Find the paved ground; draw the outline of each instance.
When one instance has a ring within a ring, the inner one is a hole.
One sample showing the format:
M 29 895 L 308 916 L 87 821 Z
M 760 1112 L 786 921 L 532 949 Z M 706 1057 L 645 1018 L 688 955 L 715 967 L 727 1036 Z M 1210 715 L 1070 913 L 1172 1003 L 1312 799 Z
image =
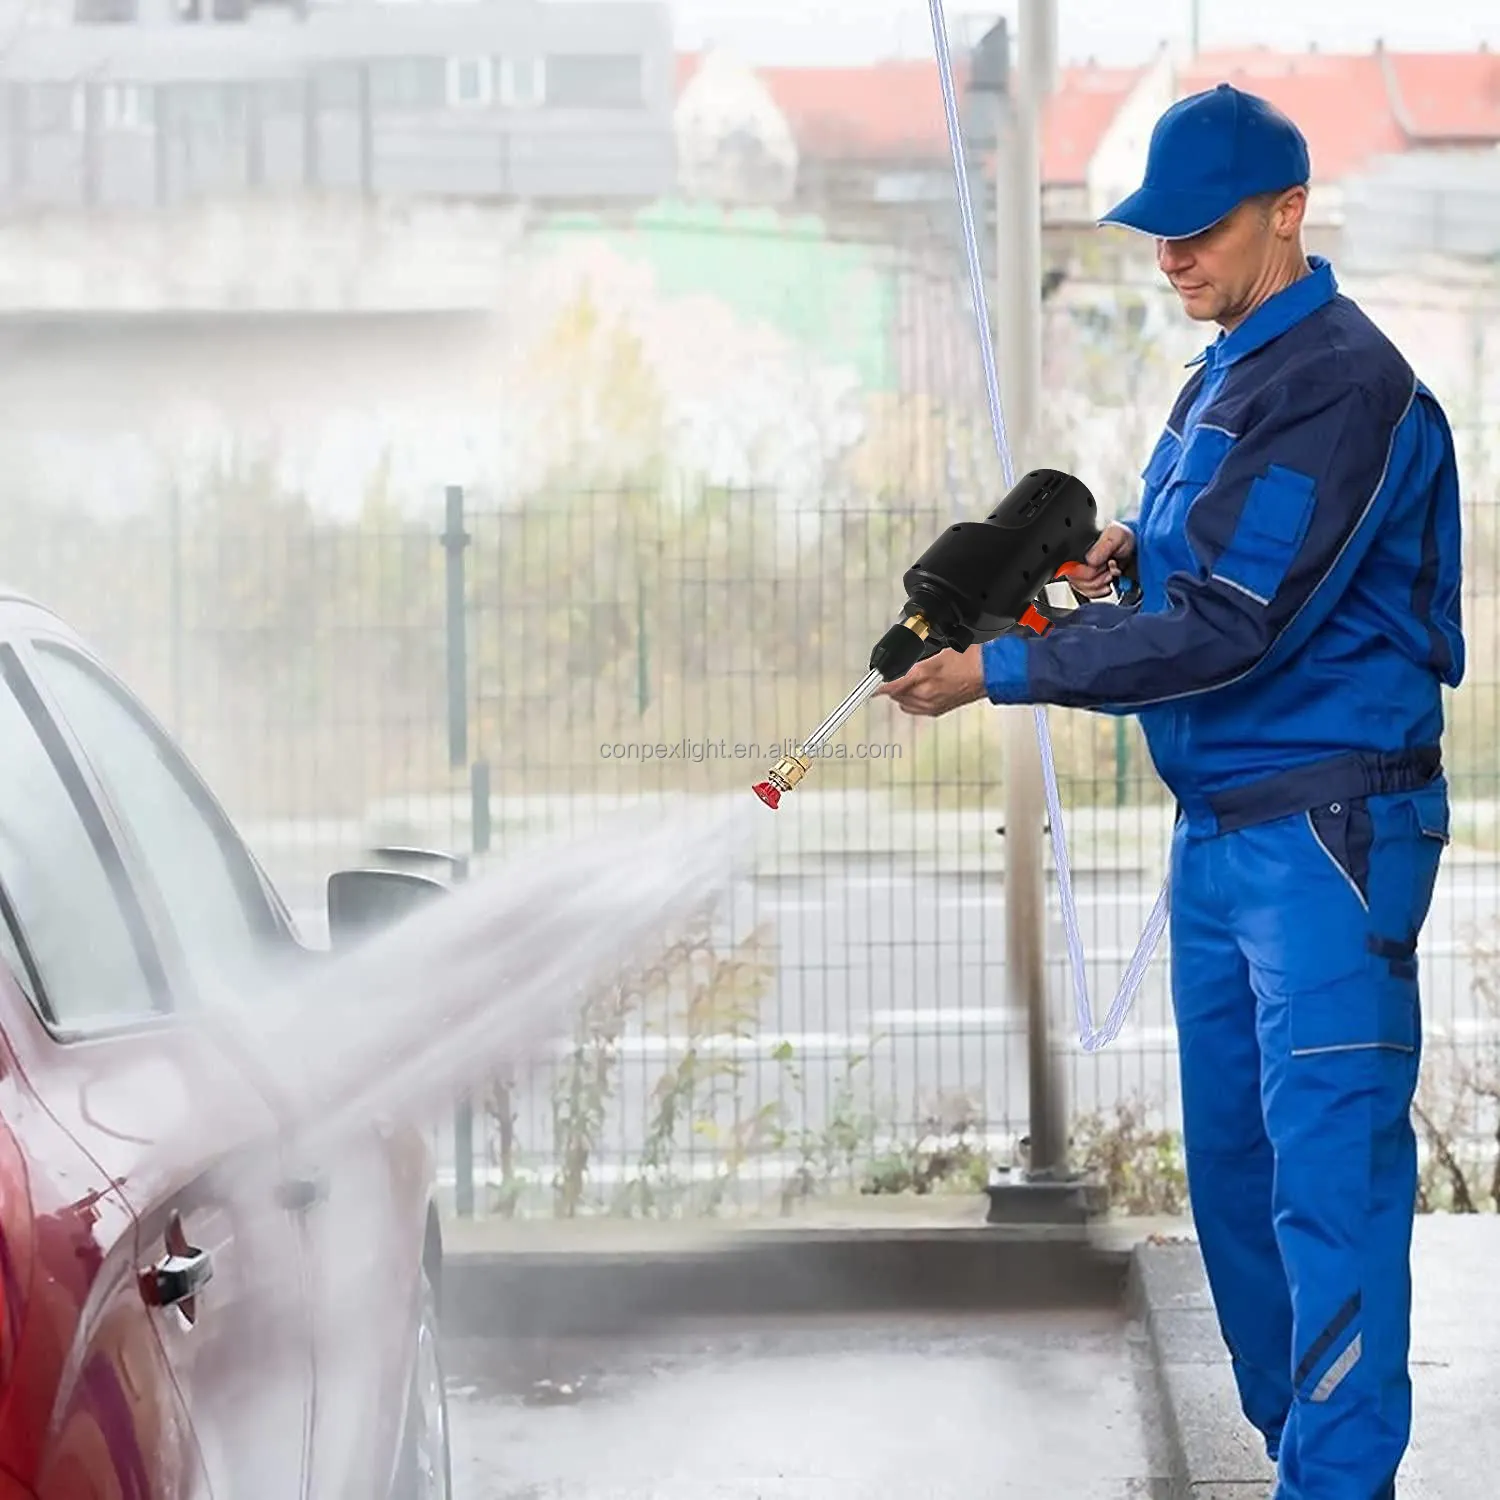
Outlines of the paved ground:
M 1121 1317 L 1105 1312 L 1023 1317 L 891 1317 L 846 1321 L 719 1324 L 627 1346 L 553 1345 L 544 1351 L 458 1343 L 449 1353 L 456 1455 L 455 1500 L 888 1500 L 1058 1500 L 1123 1500 L 1167 1495 L 1145 1395 L 1142 1365 Z
M 1275 1479 L 1239 1408 L 1188 1220 L 1120 1221 L 1099 1230 L 1099 1244 L 1133 1249 L 1139 1294 L 1125 1311 L 1091 1310 L 718 1319 L 632 1341 L 458 1341 L 450 1350 L 459 1500 L 855 1500 L 892 1495 L 941 1500 L 962 1496 L 1267 1500 Z M 1500 1446 L 1493 1391 L 1500 1385 L 1500 1305 L 1494 1296 L 1494 1268 L 1500 1264 L 1500 1216 L 1419 1216 L 1414 1256 L 1414 1432 L 1400 1480 L 1399 1500 L 1467 1500 L 1494 1493 Z M 911 1275 L 937 1275 L 920 1267 L 970 1223 L 928 1201 L 902 1215 Z M 592 1248 L 654 1261 L 664 1226 L 637 1226 Z M 450 1247 L 457 1262 L 505 1249 L 490 1226 L 474 1225 Z M 565 1262 L 585 1246 L 581 1231 L 533 1245 Z M 850 1208 L 825 1216 L 830 1226 L 855 1222 Z M 877 1238 L 881 1227 L 867 1207 L 863 1223 Z
M 1417 1221 L 1413 1262 L 1414 1292 L 1412 1367 L 1414 1406 L 1412 1443 L 1398 1481 L 1399 1500 L 1471 1500 L 1496 1493 L 1500 1462 L 1500 1425 L 1495 1420 L 1500 1373 L 1500 1302 L 1495 1293 L 1495 1267 L 1500 1264 L 1500 1218 L 1489 1216 L 1422 1216 Z M 1265 1500 L 1271 1470 L 1237 1408 L 1231 1376 L 1216 1330 L 1196 1247 L 1144 1245 L 1137 1251 L 1150 1305 L 1154 1353 L 1167 1406 L 1167 1433 L 1194 1488 L 1194 1500 Z

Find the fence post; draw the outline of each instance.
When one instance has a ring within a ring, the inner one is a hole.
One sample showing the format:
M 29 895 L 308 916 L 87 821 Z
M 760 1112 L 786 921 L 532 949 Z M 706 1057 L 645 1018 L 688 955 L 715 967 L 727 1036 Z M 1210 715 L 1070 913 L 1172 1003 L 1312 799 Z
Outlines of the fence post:
M 455 1102 L 453 1127 L 455 1180 L 454 1191 L 455 1214 L 460 1218 L 474 1218 L 475 1175 L 474 1168 L 474 1127 L 472 1099 L 466 1093 Z M 455 879 L 460 882 L 467 880 L 471 872 L 470 860 L 465 856 L 455 860 Z
M 1079 1222 L 1100 1211 L 1100 1197 L 1070 1169 L 1063 1072 L 1051 1046 L 1046 961 L 1046 886 L 1043 866 L 1044 784 L 1033 713 L 1016 708 L 1007 712 L 1005 902 L 1007 916 L 1005 954 L 1008 999 L 1027 1016 L 1030 1123 L 1030 1153 L 1021 1179 L 991 1184 L 988 1223 Z M 1017 72 L 997 128 L 997 221 L 1004 239 L 996 257 L 1001 279 L 997 300 L 1002 379 L 1013 422 L 1016 448 L 1024 464 L 1037 434 L 1036 406 L 1041 374 L 1041 216 L 1036 143 L 1041 108 L 1054 83 L 1056 50 L 1056 0 L 1021 0 Z
M 484 856 L 492 847 L 491 800 L 491 765 L 481 757 L 470 766 L 471 848 L 473 856 Z M 507 1071 L 502 1071 L 493 1084 L 495 1112 L 498 1130 L 499 1161 L 502 1189 L 508 1197 L 502 1212 L 510 1213 L 509 1191 L 512 1185 L 514 1172 L 514 1136 L 512 1114 L 513 1080 Z M 467 1156 L 468 1167 L 467 1200 L 472 1215 L 473 1188 L 472 1145 L 473 1118 L 471 1101 L 465 1100 L 462 1106 L 468 1135 Z
M 1018 49 L 1020 64 L 997 119 L 997 223 L 1005 241 L 997 250 L 998 287 L 999 371 L 1016 453 L 1024 466 L 1037 433 L 1037 397 L 1041 376 L 1041 273 L 1040 185 L 1037 177 L 1036 146 L 1039 114 L 1051 84 L 1051 37 L 1055 23 L 1051 0 L 1025 0 L 1021 8 Z M 1067 1148 L 1060 1074 L 1051 1050 L 1045 944 L 1046 890 L 1043 863 L 1044 785 L 1033 710 L 1019 707 L 1006 711 L 1006 850 L 1004 883 L 1007 921 L 1005 954 L 1008 996 L 1013 1007 L 1027 1016 L 1030 1110 L 1028 1179 L 1047 1182 L 1063 1169 Z
M 643 576 L 638 576 L 637 585 L 636 633 L 637 637 L 636 670 L 637 715 L 644 715 L 650 703 L 650 646 L 645 581 Z
M 446 554 L 445 591 L 448 733 L 450 767 L 464 766 L 468 758 L 468 716 L 467 623 L 465 553 L 471 539 L 465 528 L 463 486 L 449 485 L 445 497 L 445 529 L 440 538 Z M 455 1212 L 462 1218 L 474 1217 L 473 1101 L 466 1096 L 456 1102 L 454 1120 Z M 465 857 L 456 863 L 456 876 L 460 881 L 469 878 L 471 861 Z
M 457 769 L 468 761 L 466 599 L 465 553 L 471 539 L 465 528 L 465 498 L 462 486 L 450 484 L 446 491 L 446 527 L 441 539 L 446 555 L 446 621 L 448 734 L 450 767 Z

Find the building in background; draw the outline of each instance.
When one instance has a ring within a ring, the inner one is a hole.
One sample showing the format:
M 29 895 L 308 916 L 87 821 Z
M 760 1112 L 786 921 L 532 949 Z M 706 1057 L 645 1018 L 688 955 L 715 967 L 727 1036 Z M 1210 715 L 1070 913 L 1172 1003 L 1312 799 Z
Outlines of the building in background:
M 815 212 L 842 232 L 951 240 L 954 228 L 951 164 L 936 69 L 926 58 L 854 67 L 753 67 L 727 54 L 678 56 L 666 0 L 476 0 L 463 4 L 353 0 L 51 0 L 8 20 L 0 66 L 0 211 L 159 207 L 194 199 L 294 193 L 594 209 L 615 215 L 674 198 Z M 1164 47 L 1135 67 L 1063 66 L 1042 122 L 1044 222 L 1054 260 L 1075 257 L 1100 213 L 1134 185 L 1154 121 L 1171 101 L 1225 79 L 1265 95 L 1308 133 L 1316 176 L 1309 226 L 1315 249 L 1361 256 L 1500 254 L 1493 165 L 1500 139 L 1500 59 L 1491 53 L 1285 53 L 1263 48 L 1176 54 Z M 954 56 L 972 149 L 975 201 L 983 205 L 989 165 L 980 74 L 1003 82 L 1011 44 L 1002 23 Z M 1138 248 L 1120 244 L 1100 253 L 1131 258 Z
M 1172 100 L 1172 75 L 1169 56 L 1163 50 L 1150 64 L 1135 68 L 1100 67 L 1092 63 L 1060 69 L 1056 89 L 1047 101 L 1041 124 L 1042 147 L 1043 221 L 1050 226 L 1091 226 L 1110 206 L 1138 185 L 1140 169 L 1155 120 Z
M 354 3 L 257 5 L 248 0 L 77 0 L 71 16 L 16 24 L 0 54 L 0 208 L 164 205 L 189 197 L 269 189 L 571 204 L 649 202 L 673 191 L 676 179 L 673 121 L 676 93 L 670 7 L 665 4 L 479 0 L 463 5 Z
M 797 191 L 800 152 L 793 126 L 777 103 L 763 76 L 730 54 L 712 52 L 700 61 L 694 57 L 679 64 L 679 87 L 674 120 L 678 166 L 677 187 L 689 198 L 725 204 L 783 204 L 792 201 Z
M 1465 55 L 1383 54 L 1381 59 L 1391 106 L 1406 143 L 1406 150 L 1373 158 L 1344 184 L 1344 235 L 1346 256 L 1352 265 L 1382 274 L 1461 259 L 1491 275 L 1500 257 L 1500 58 L 1486 49 Z
M 791 168 L 759 202 L 794 205 L 848 229 L 878 222 L 894 232 L 903 221 L 925 227 L 935 212 L 951 213 L 952 181 L 942 100 L 935 65 L 924 61 L 893 61 L 851 68 L 774 67 L 752 68 L 714 52 L 679 59 L 680 108 L 697 116 L 738 117 L 732 154 L 774 157 Z M 954 57 L 956 82 L 965 89 L 971 73 L 966 58 Z M 703 182 L 685 175 L 680 185 L 687 195 L 698 196 Z M 754 110 L 745 108 L 754 85 Z M 679 136 L 679 150 L 689 149 Z
M 1153 124 L 1169 103 L 1225 80 L 1262 95 L 1296 120 L 1309 138 L 1315 189 L 1309 208 L 1309 239 L 1315 249 L 1341 252 L 1353 185 L 1359 220 L 1350 244 L 1375 246 L 1369 215 L 1384 211 L 1382 182 L 1403 195 L 1428 182 L 1425 199 L 1415 209 L 1389 204 L 1393 218 L 1421 219 L 1421 236 L 1398 238 L 1439 254 L 1500 255 L 1500 210 L 1492 183 L 1500 136 L 1500 59 L 1491 53 L 1291 53 L 1254 48 L 1176 56 L 1165 48 L 1136 68 L 1079 65 L 1062 67 L 1042 121 L 1044 220 L 1052 246 L 1063 251 L 1137 182 Z M 744 69 L 736 77 L 757 76 L 762 87 L 757 126 L 766 141 L 791 142 L 797 160 L 794 202 L 841 219 L 876 209 L 922 208 L 934 223 L 942 222 L 952 193 L 950 159 L 936 69 L 927 61 L 900 61 L 861 67 Z M 680 85 L 700 98 L 707 88 L 695 57 L 680 62 Z M 966 92 L 974 73 L 968 58 L 955 57 L 956 80 Z M 983 174 L 982 136 L 976 136 L 978 169 Z M 1432 171 L 1410 163 L 1434 161 Z

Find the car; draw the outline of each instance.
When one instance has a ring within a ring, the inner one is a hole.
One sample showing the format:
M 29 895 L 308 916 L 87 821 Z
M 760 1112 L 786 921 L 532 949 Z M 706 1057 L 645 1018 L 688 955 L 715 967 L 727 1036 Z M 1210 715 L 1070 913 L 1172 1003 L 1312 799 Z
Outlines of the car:
M 440 1337 L 443 1248 L 433 1162 L 422 1132 L 409 1122 L 373 1121 L 324 1160 L 292 1126 L 273 1069 L 243 1040 L 259 994 L 331 957 L 303 940 L 287 906 L 199 772 L 142 702 L 66 622 L 32 600 L 0 591 L 0 1500 L 336 1500 L 449 1500 L 451 1473 Z M 331 947 L 357 928 L 359 880 L 344 879 Z M 395 885 L 372 885 L 388 908 Z

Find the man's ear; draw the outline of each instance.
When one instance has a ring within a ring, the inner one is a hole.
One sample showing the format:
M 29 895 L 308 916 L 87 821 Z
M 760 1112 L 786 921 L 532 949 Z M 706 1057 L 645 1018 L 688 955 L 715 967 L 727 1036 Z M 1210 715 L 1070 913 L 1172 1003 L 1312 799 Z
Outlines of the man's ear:
M 1293 239 L 1300 233 L 1304 220 L 1309 190 L 1304 186 L 1299 186 L 1288 190 L 1280 196 L 1274 207 L 1272 216 L 1274 231 L 1279 238 Z

